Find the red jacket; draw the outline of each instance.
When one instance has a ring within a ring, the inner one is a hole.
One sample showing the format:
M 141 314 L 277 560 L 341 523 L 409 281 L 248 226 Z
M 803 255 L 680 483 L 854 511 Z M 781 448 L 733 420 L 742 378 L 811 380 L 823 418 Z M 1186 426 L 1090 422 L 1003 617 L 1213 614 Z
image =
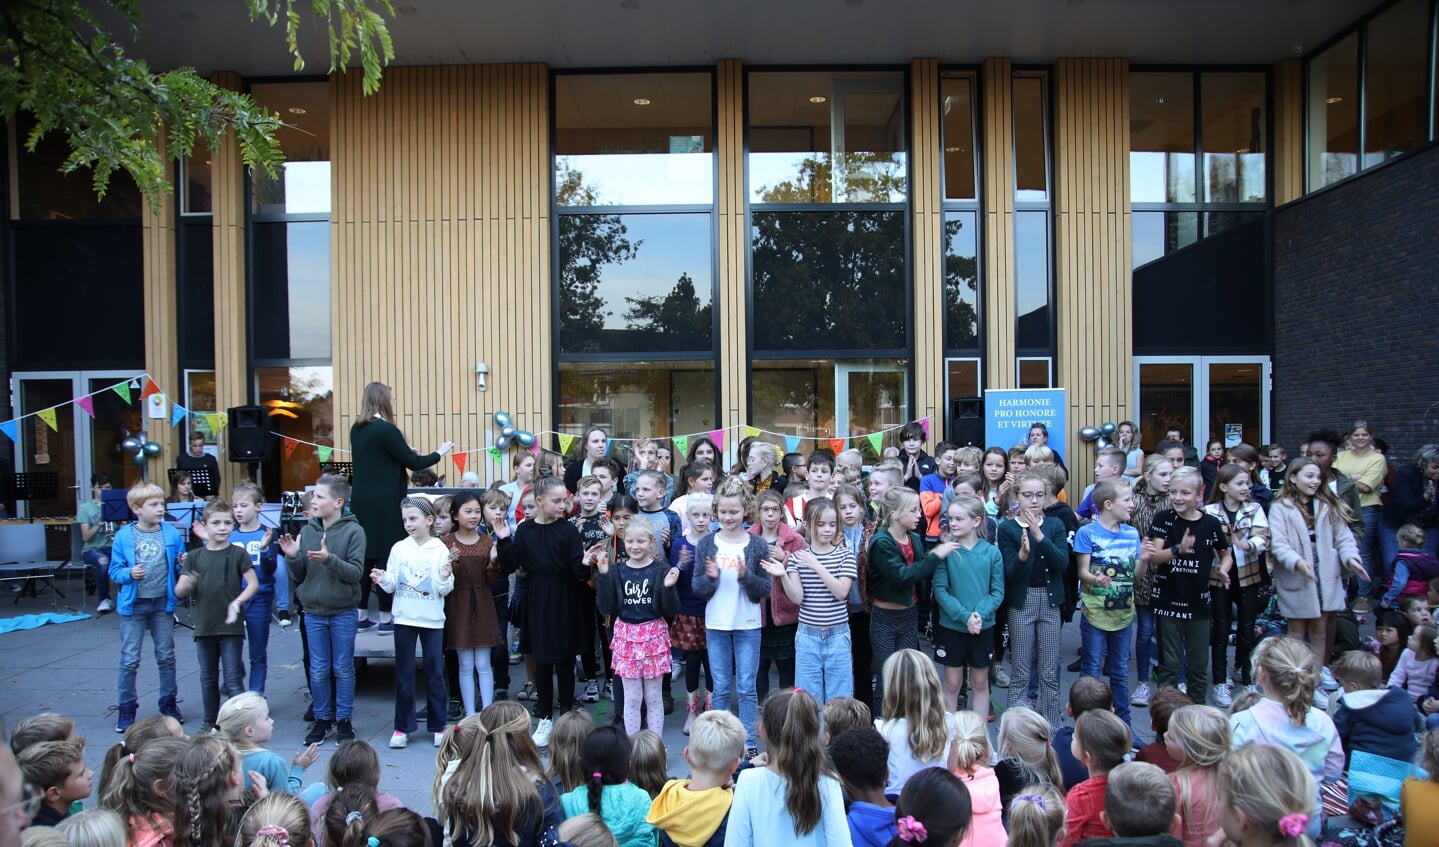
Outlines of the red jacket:
M 783 588 L 781 578 L 771 577 L 772 583 L 770 596 L 761 601 L 762 617 L 765 626 L 797 624 L 799 615 L 799 606 L 789 599 Z M 785 523 L 779 523 L 776 544 L 783 552 L 785 560 L 792 553 L 805 549 L 807 545 L 803 537 Z M 748 530 L 752 535 L 761 536 L 763 528 L 756 522 Z
M 1093 776 L 1070 789 L 1066 798 L 1066 817 L 1065 832 L 1059 843 L 1059 847 L 1072 847 L 1087 838 L 1100 837 L 1113 837 L 1113 833 L 1101 822 L 1100 814 L 1103 810 L 1108 776 Z

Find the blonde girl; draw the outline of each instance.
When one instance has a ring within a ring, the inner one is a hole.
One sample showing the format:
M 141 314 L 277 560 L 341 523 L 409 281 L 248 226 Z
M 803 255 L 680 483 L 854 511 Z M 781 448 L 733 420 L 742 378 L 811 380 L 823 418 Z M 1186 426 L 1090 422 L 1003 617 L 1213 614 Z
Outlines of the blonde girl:
M 122 847 L 126 844 L 127 832 L 123 819 L 116 812 L 106 809 L 98 808 L 84 811 L 68 816 L 56 824 L 54 828 L 56 833 L 63 837 L 67 847 Z
M 452 592 L 455 582 L 452 568 L 459 554 L 433 536 L 434 512 L 430 501 L 420 497 L 406 497 L 400 502 L 402 521 L 407 537 L 393 546 L 385 569 L 372 569 L 369 575 L 372 582 L 393 597 L 395 653 L 395 706 L 394 731 L 388 744 L 392 749 L 408 746 L 409 734 L 417 730 L 414 682 L 416 644 L 422 649 L 426 683 L 427 723 L 436 747 L 441 743 L 446 723 L 447 703 L 444 679 L 445 596 Z
M 102 807 L 113 810 L 124 819 L 127 832 L 127 847 L 173 847 L 175 805 L 169 790 L 168 779 L 176 763 L 188 748 L 189 740 L 177 737 L 166 737 L 149 740 L 135 751 L 120 757 L 102 788 L 99 800 Z
M 995 614 L 1005 596 L 1005 571 L 1001 554 L 995 546 L 978 536 L 986 518 L 983 504 L 976 497 L 960 496 L 947 505 L 947 538 L 957 546 L 934 573 L 934 601 L 939 609 L 939 626 L 935 633 L 935 657 L 944 668 L 945 708 L 955 705 L 963 682 L 966 666 L 972 694 L 970 698 L 981 718 L 987 718 L 990 706 L 989 669 L 993 662 Z
M 1064 833 L 1065 821 L 1065 806 L 1063 794 L 1052 784 L 1040 783 L 1022 787 L 1006 808 L 1008 831 L 1008 847 L 1053 847 Z
M 236 847 L 310 847 L 312 836 L 311 821 L 305 803 L 293 794 L 279 792 L 268 795 L 254 804 L 241 818 L 235 841 Z
M 991 753 L 988 737 L 986 718 L 977 712 L 965 710 L 954 713 L 955 739 L 953 743 L 954 774 L 965 784 L 970 801 L 972 818 L 961 843 L 962 847 L 984 847 L 988 845 L 1005 843 L 1006 837 L 1003 821 L 1003 806 L 998 778 L 989 764 Z
M 940 680 L 929 657 L 917 650 L 905 649 L 892 654 L 883 667 L 885 693 L 882 718 L 875 726 L 890 745 L 885 795 L 898 795 L 908 777 L 925 767 L 946 767 L 952 771 L 956 768 L 955 752 L 952 746 L 956 733 L 955 715 L 946 712 Z
M 1126 463 L 1123 475 L 1132 481 L 1142 475 L 1145 457 L 1140 441 L 1138 428 L 1133 422 L 1126 420 L 1118 424 L 1116 432 L 1116 446 L 1125 451 Z
M 1321 815 L 1317 801 L 1318 791 L 1312 775 L 1292 752 L 1280 746 L 1257 744 L 1237 750 L 1226 758 L 1219 768 L 1218 788 L 1224 842 L 1239 847 L 1314 847 L 1313 835 Z
M 1057 756 L 1051 744 L 1051 732 L 1048 722 L 1040 715 L 1031 709 L 1021 707 L 1008 709 L 1002 714 L 997 740 L 997 751 L 1000 758 L 995 767 L 1005 808 L 1009 808 L 1014 797 L 1027 787 L 1037 783 L 1051 784 L 1062 793 L 1066 788 Z
M 878 527 L 871 539 L 868 554 L 868 585 L 871 604 L 871 635 L 873 662 L 883 668 L 895 651 L 918 648 L 918 613 L 916 607 L 916 587 L 932 576 L 936 569 L 956 547 L 951 541 L 938 544 L 926 554 L 918 528 L 921 515 L 920 499 L 917 493 L 907 487 L 899 486 L 886 491 L 877 508 L 876 523 Z M 884 698 L 884 684 L 882 676 L 879 689 L 875 693 L 876 701 Z
M 800 605 L 791 599 L 782 586 L 782 576 L 770 574 L 771 588 L 769 597 L 761 601 L 761 634 L 759 668 L 756 681 L 757 698 L 762 701 L 768 695 L 771 665 L 776 669 L 780 688 L 791 687 L 795 684 L 796 642 Z M 781 493 L 774 489 L 766 489 L 754 497 L 753 508 L 756 520 L 749 528 L 749 532 L 760 537 L 769 547 L 769 558 L 787 566 L 790 556 L 805 548 L 807 543 L 800 530 L 789 525 L 786 503 Z
M 1143 573 L 1138 575 L 1134 584 L 1135 628 L 1134 666 L 1139 683 L 1129 700 L 1133 706 L 1147 706 L 1152 695 L 1150 680 L 1154 663 L 1157 657 L 1156 618 L 1151 602 L 1155 570 L 1148 567 Z M 1168 493 L 1170 479 L 1175 467 L 1160 454 L 1152 454 L 1144 458 L 1142 474 L 1133 487 L 1133 505 L 1128 523 L 1137 531 L 1142 539 L 1147 538 L 1156 514 L 1170 508 Z
M 1310 458 L 1300 458 L 1291 463 L 1284 473 L 1284 484 L 1271 507 L 1269 516 L 1275 565 L 1274 582 L 1280 611 L 1288 620 L 1288 636 L 1308 642 L 1317 662 L 1322 666 L 1333 652 L 1334 628 L 1330 625 L 1335 613 L 1347 607 L 1343 569 L 1349 570 L 1367 582 L 1369 577 L 1361 562 L 1358 548 L 1348 524 L 1352 518 L 1348 508 L 1328 487 L 1321 466 Z
M 1269 523 L 1264 510 L 1251 496 L 1252 478 L 1244 467 L 1236 463 L 1227 463 L 1219 469 L 1205 512 L 1219 520 L 1229 542 L 1234 565 L 1226 583 L 1217 572 L 1211 576 L 1212 605 L 1211 632 L 1212 673 L 1216 682 L 1214 693 L 1216 705 L 1226 708 L 1231 704 L 1232 696 L 1227 668 L 1228 634 L 1230 630 L 1232 608 L 1237 607 L 1238 613 L 1235 636 L 1234 679 L 1242 687 L 1251 685 L 1250 662 L 1255 641 L 1254 630 L 1255 620 L 1262 607 L 1259 593 L 1266 575 L 1265 553 L 1270 543 Z
M 512 701 L 499 701 L 480 712 L 474 743 L 456 770 L 454 777 L 445 783 L 435 810 L 445 833 L 444 847 L 455 845 L 506 843 L 520 847 L 531 847 L 542 843 L 546 832 L 561 821 L 555 792 L 545 777 L 537 749 L 531 739 L 529 715 L 523 706 Z
M 771 560 L 765 563 L 766 572 L 782 580 L 783 592 L 799 606 L 799 620 L 795 640 L 797 685 L 810 693 L 822 704 L 835 697 L 850 697 L 853 691 L 853 673 L 848 622 L 848 603 L 850 588 L 856 576 L 856 566 L 853 551 L 844 544 L 839 528 L 839 517 L 833 501 L 826 497 L 815 497 L 805 505 L 804 520 L 811 545 L 790 555 L 785 565 Z
M 1263 698 L 1250 709 L 1230 716 L 1233 747 L 1238 750 L 1249 745 L 1274 745 L 1286 748 L 1298 756 L 1312 777 L 1314 810 L 1320 809 L 1318 784 L 1336 782 L 1344 772 L 1345 758 L 1337 730 L 1329 715 L 1312 705 L 1320 677 L 1318 665 L 1310 648 L 1297 639 L 1281 637 L 1268 639 L 1259 646 L 1254 658 L 1254 676 Z M 1317 837 L 1320 822 L 1317 813 L 1310 823 L 1310 834 Z
M 661 736 L 655 731 L 646 729 L 635 734 L 632 740 L 630 767 L 630 781 L 648 793 L 651 800 L 655 798 L 668 780 L 667 767 L 667 751 Z
M 243 757 L 243 770 L 247 773 L 259 773 L 264 779 L 264 784 L 271 790 L 298 793 L 302 788 L 304 771 L 318 759 L 318 744 L 312 744 L 300 749 L 292 759 L 288 772 L 281 757 L 262 746 L 272 738 L 274 723 L 265 698 L 251 691 L 231 698 L 219 707 L 216 729 L 231 741 Z M 254 780 L 247 780 L 247 791 L 255 788 Z
M 656 559 L 657 541 L 650 521 L 637 520 L 629 523 L 623 537 L 627 559 L 612 566 L 603 551 L 596 551 L 596 595 L 598 612 L 613 619 L 613 669 L 624 687 L 624 719 L 626 731 L 632 736 L 640 731 L 640 708 L 644 704 L 651 729 L 661 729 L 663 725 L 662 680 L 671 670 L 670 638 L 666 617 L 677 613 L 679 569 Z
M 761 634 L 760 601 L 771 595 L 771 578 L 764 572 L 762 564 L 770 555 L 769 548 L 761 537 L 745 531 L 744 522 L 749 511 L 750 495 L 742 475 L 726 479 L 715 496 L 715 512 L 720 531 L 703 537 L 696 546 L 696 562 L 691 581 L 693 593 L 704 600 L 707 650 L 714 681 L 712 708 L 728 712 L 732 696 L 738 693 L 740 721 L 745 725 L 748 743 L 747 759 L 756 751 L 758 702 L 755 690 Z
M 835 490 L 834 501 L 840 517 L 840 530 L 845 546 L 856 555 L 856 572 L 848 597 L 852 679 L 852 696 L 868 705 L 873 701 L 874 675 L 872 655 L 870 602 L 868 592 L 868 548 L 875 526 L 874 521 L 867 519 L 865 499 L 861 489 L 856 485 L 842 484 Z
M 1031 668 L 1037 660 L 1040 678 L 1038 710 L 1056 731 L 1062 725 L 1059 703 L 1059 650 L 1060 606 L 1065 603 L 1064 575 L 1070 559 L 1066 528 L 1059 518 L 1044 514 L 1044 505 L 1050 493 L 1043 478 L 1034 471 L 1026 471 L 1016 478 L 1013 489 L 1019 508 L 999 524 L 998 545 L 1004 562 L 1007 599 L 1010 603 L 1009 620 L 1012 677 L 1007 699 L 1009 708 L 1031 705 L 1028 696 Z
M 225 835 L 232 808 L 240 802 L 245 781 L 240 754 L 225 736 L 218 734 L 207 734 L 192 739 L 178 761 L 173 761 L 167 787 L 175 802 L 174 847 L 228 847 L 230 839 Z M 256 782 L 254 792 L 256 799 L 262 799 L 268 792 L 262 781 L 255 781 L 253 772 L 249 777 Z
M 762 734 L 770 757 L 767 766 L 743 770 L 737 778 L 727 824 L 726 845 L 784 843 L 795 845 L 848 845 L 851 841 L 838 779 L 828 770 L 827 759 L 820 743 L 819 707 L 805 690 L 780 689 L 766 698 L 763 710 Z
M 442 541 L 450 551 L 454 584 L 445 601 L 445 644 L 457 655 L 459 691 L 465 715 L 471 715 L 494 701 L 494 677 L 490 651 L 505 644 L 491 586 L 500 578 L 497 539 L 509 537 L 509 527 L 502 519 L 485 532 L 485 505 L 480 494 L 471 490 L 460 490 L 452 498 L 451 511 L 455 526 L 453 533 L 443 537 Z M 479 698 L 475 695 L 477 678 Z
M 1182 839 L 1186 847 L 1203 847 L 1210 835 L 1219 829 L 1220 810 L 1217 783 L 1218 768 L 1230 750 L 1230 728 L 1227 716 L 1217 709 L 1202 704 L 1180 707 L 1172 714 L 1164 739 L 1166 749 L 1180 767 L 1168 775 L 1175 788 L 1176 810 L 1182 821 Z

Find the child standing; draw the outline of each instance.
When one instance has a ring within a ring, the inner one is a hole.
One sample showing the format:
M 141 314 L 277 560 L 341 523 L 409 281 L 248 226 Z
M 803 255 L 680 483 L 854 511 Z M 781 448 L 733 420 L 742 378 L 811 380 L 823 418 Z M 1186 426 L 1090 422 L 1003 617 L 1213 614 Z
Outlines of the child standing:
M 637 517 L 641 517 L 650 523 L 658 544 L 658 557 L 666 555 L 672 540 L 681 534 L 680 517 L 663 505 L 669 500 L 666 494 L 666 483 L 669 479 L 666 475 L 654 470 L 645 470 L 640 472 L 634 484 L 633 488 L 629 489 L 639 506 L 639 513 Z
M 205 505 L 202 518 L 207 538 L 206 544 L 188 555 L 174 588 L 176 597 L 196 596 L 193 611 L 194 637 L 199 663 L 205 726 L 214 726 L 219 709 L 221 692 L 228 699 L 244 690 L 244 670 L 242 654 L 245 624 L 241 619 L 243 605 L 258 591 L 258 580 L 249 556 L 229 540 L 234 527 L 234 514 L 227 502 L 217 499 Z
M 1076 721 L 1071 753 L 1088 769 L 1089 778 L 1070 789 L 1066 797 L 1066 832 L 1059 843 L 1060 847 L 1072 847 L 1087 838 L 1113 837 L 1112 833 L 1101 818 L 1109 773 L 1121 764 L 1130 751 L 1132 737 L 1127 725 L 1114 714 L 1102 711 L 1089 711 Z
M 1155 637 L 1156 619 L 1151 601 L 1154 567 L 1148 567 L 1143 575 L 1136 579 L 1134 593 L 1136 627 L 1134 657 L 1139 684 L 1131 698 L 1131 706 L 1146 706 L 1152 693 L 1150 681 L 1157 648 Z M 1129 523 L 1139 534 L 1141 539 L 1146 539 L 1155 516 L 1170 507 L 1168 489 L 1173 466 L 1161 456 L 1152 455 L 1144 459 L 1142 476 L 1133 484 L 1134 505 Z
M 1213 613 L 1210 640 L 1212 667 L 1217 682 L 1224 673 L 1223 681 L 1214 686 L 1215 705 L 1226 709 L 1232 702 L 1231 678 L 1228 672 L 1227 657 L 1232 608 L 1237 606 L 1238 614 L 1235 635 L 1234 678 L 1243 688 L 1251 684 L 1250 661 L 1254 644 L 1254 625 L 1261 606 L 1260 591 L 1266 575 L 1264 555 L 1269 546 L 1269 524 L 1263 508 L 1250 497 L 1252 478 L 1240 464 L 1229 463 L 1219 469 L 1205 511 L 1220 521 L 1229 541 L 1234 563 L 1228 582 L 1221 584 L 1212 579 Z
M 780 688 L 792 687 L 795 683 L 795 636 L 798 628 L 799 606 L 783 589 L 782 574 L 778 577 L 771 575 L 771 588 L 769 596 L 760 602 L 762 627 L 761 632 L 759 669 L 756 681 L 757 699 L 762 700 L 770 691 L 769 677 L 771 665 L 776 668 Z M 758 519 L 747 530 L 764 540 L 769 549 L 769 558 L 783 565 L 787 564 L 789 557 L 806 547 L 806 540 L 786 522 L 786 503 L 781 493 L 773 488 L 760 492 L 755 498 L 754 507 Z
M 103 615 L 115 609 L 111 597 L 111 586 L 108 572 L 113 541 L 109 526 L 102 518 L 102 492 L 111 489 L 111 482 L 108 474 L 96 471 L 91 478 L 91 499 L 79 505 L 76 518 L 83 542 L 82 561 L 94 567 L 97 599 L 97 614 Z
M 813 695 L 821 705 L 833 697 L 852 696 L 853 673 L 848 622 L 848 603 L 850 586 L 857 575 L 853 552 L 841 542 L 838 513 L 833 502 L 826 497 L 809 500 L 805 508 L 805 522 L 811 546 L 793 553 L 784 564 L 770 560 L 764 564 L 767 572 L 782 579 L 784 592 L 790 600 L 799 604 L 798 627 L 795 639 L 796 659 L 796 684 Z
M 705 599 L 705 623 L 708 653 L 715 684 L 712 708 L 729 712 L 731 697 L 738 692 L 740 718 L 748 735 L 747 757 L 751 757 L 756 746 L 758 701 L 754 689 L 759 663 L 760 635 L 760 601 L 771 594 L 771 578 L 763 571 L 762 562 L 771 555 L 764 539 L 745 531 L 743 524 L 749 505 L 749 491 L 742 476 L 732 476 L 722 484 L 716 497 L 715 510 L 720 530 L 701 539 L 696 546 L 696 566 L 691 580 L 695 596 Z
M 1076 513 L 1079 518 L 1087 520 L 1095 517 L 1099 511 L 1098 505 L 1094 500 L 1094 488 L 1100 482 L 1106 480 L 1122 480 L 1126 462 L 1125 453 L 1120 448 L 1112 446 L 1101 449 L 1097 457 L 1094 470 L 1096 483 L 1086 488 Z M 1131 487 L 1126 483 L 1125 488 Z
M 693 724 L 701 713 L 708 710 L 708 695 L 700 693 L 700 675 L 702 669 L 705 677 L 705 691 L 713 691 L 713 681 L 709 665 L 704 620 L 705 602 L 693 592 L 693 578 L 696 562 L 696 548 L 700 540 L 709 534 L 713 511 L 713 499 L 711 494 L 695 491 L 683 496 L 687 510 L 686 531 L 671 547 L 670 563 L 681 572 L 677 588 L 679 607 L 670 631 L 671 647 L 683 651 L 687 697 L 687 715 L 681 733 L 688 735 Z
M 939 611 L 939 625 L 935 640 L 935 658 L 945 669 L 944 683 L 945 709 L 955 708 L 966 666 L 972 691 L 971 704 L 981 718 L 988 718 L 990 705 L 989 669 L 993 662 L 995 612 L 1004 599 L 1004 567 L 1001 555 L 996 547 L 977 535 L 986 517 L 983 503 L 974 497 L 961 497 L 950 502 L 947 515 L 947 539 L 956 546 L 934 574 L 934 599 Z
M 1016 507 L 998 528 L 998 545 L 1004 561 L 1011 642 L 1011 684 L 1008 690 L 1008 708 L 1028 707 L 1031 670 L 1037 659 L 1040 678 L 1038 710 L 1056 731 L 1061 724 L 1059 705 L 1059 656 L 1060 606 L 1065 602 L 1063 576 L 1068 565 L 1068 545 L 1064 526 L 1059 518 L 1045 515 L 1043 510 L 1047 491 L 1046 484 L 1037 473 L 1026 471 L 1015 480 L 1012 493 L 1017 499 Z
M 599 623 L 596 613 L 594 578 L 593 574 L 581 590 L 579 631 L 580 637 L 581 681 L 585 687 L 579 698 L 583 702 L 598 702 L 605 670 L 598 665 L 596 648 L 598 643 Z M 606 545 L 614 531 L 612 523 L 602 509 L 604 503 L 602 496 L 603 486 L 594 475 L 580 477 L 576 484 L 575 501 L 578 511 L 571 519 L 580 533 L 582 549 L 588 550 L 597 545 Z
M 472 715 L 495 700 L 495 682 L 490 652 L 505 643 L 490 585 L 500 579 L 496 537 L 509 538 L 509 529 L 496 507 L 492 517 L 498 519 L 493 535 L 481 531 L 485 510 L 482 498 L 473 491 L 465 490 L 454 495 L 451 505 L 455 523 L 455 531 L 441 540 L 452 550 L 453 588 L 445 599 L 445 645 L 456 653 L 459 667 L 459 692 L 465 715 Z M 479 698 L 476 698 L 476 678 L 479 682 Z
M 807 484 L 797 496 L 789 498 L 784 505 L 784 518 L 791 527 L 799 527 L 805 523 L 805 513 L 808 503 L 819 498 L 830 498 L 834 489 L 840 482 L 835 476 L 834 460 L 826 453 L 814 452 L 807 459 Z
M 304 623 L 310 650 L 310 684 L 315 720 L 305 739 L 306 744 L 319 743 L 335 728 L 337 744 L 355 738 L 352 722 L 355 683 L 353 655 L 365 549 L 365 534 L 357 519 L 342 512 L 350 494 L 350 485 L 344 476 L 329 474 L 320 477 L 311 493 L 310 518 L 297 539 L 285 533 L 279 542 L 294 584 L 296 596 L 305 609 Z M 331 677 L 335 679 L 335 697 L 331 700 Z
M 945 495 L 955 474 L 955 468 L 957 445 L 946 441 L 937 445 L 935 456 L 936 471 L 921 478 L 919 495 L 924 518 L 926 544 L 932 545 L 938 542 L 941 532 L 942 503 Z
M 1181 820 L 1182 839 L 1186 847 L 1204 847 L 1210 835 L 1219 829 L 1220 807 L 1216 782 L 1219 765 L 1230 751 L 1230 728 L 1226 715 L 1217 709 L 1201 705 L 1181 707 L 1171 716 L 1165 742 L 1169 752 L 1180 765 L 1168 778 L 1175 788 L 1175 812 Z
M 952 745 L 956 734 L 955 716 L 944 708 L 941 684 L 929 657 L 917 650 L 907 649 L 894 653 L 885 664 L 883 673 L 886 690 L 883 706 L 883 718 L 875 724 L 890 745 L 889 774 L 884 793 L 897 797 L 906 781 L 914 774 L 925 767 L 940 767 L 954 770 L 956 752 Z
M 662 731 L 664 718 L 661 694 L 661 677 L 670 673 L 671 664 L 669 631 L 665 618 L 678 610 L 677 584 L 680 570 L 656 559 L 657 540 L 647 521 L 631 521 L 624 534 L 626 559 L 612 566 L 603 554 L 598 557 L 597 600 L 600 613 L 613 618 L 613 669 L 624 687 L 624 718 L 626 732 L 632 736 L 641 731 L 640 709 L 642 704 L 646 707 L 649 728 Z
M 1133 585 L 1148 565 L 1147 558 L 1140 553 L 1139 533 L 1126 523 L 1132 516 L 1133 496 L 1131 487 L 1119 479 L 1123 456 L 1117 453 L 1111 466 L 1115 471 L 1114 476 L 1098 481 L 1090 492 L 1096 519 L 1081 527 L 1075 535 L 1074 550 L 1078 557 L 1082 610 L 1081 624 L 1082 650 L 1081 675 L 1097 677 L 1107 665 L 1112 698 L 1117 716 L 1132 728 L 1129 692 L 1129 650 L 1134 618 Z
M 685 491 L 671 502 L 670 509 L 680 517 L 682 531 L 688 533 L 691 528 L 689 517 L 689 500 L 694 495 L 703 495 L 710 498 L 711 502 L 715 483 L 715 474 L 712 464 L 704 460 L 697 460 L 686 465 L 681 473 Z M 707 524 L 705 531 L 711 529 Z
M 695 720 L 690 730 L 690 741 L 682 754 L 691 771 L 690 779 L 676 779 L 666 782 L 651 804 L 646 820 L 658 830 L 661 845 L 701 845 L 705 847 L 723 847 L 729 810 L 733 799 L 732 776 L 745 750 L 745 729 L 738 719 L 728 712 L 706 711 Z
M 136 679 L 144 637 L 147 631 L 152 639 L 160 686 L 159 713 L 184 723 L 175 701 L 177 694 L 174 651 L 175 570 L 184 557 L 182 537 L 174 527 L 165 522 L 165 493 L 159 486 L 144 481 L 134 484 L 127 494 L 127 504 L 136 517 L 136 522 L 120 529 L 115 535 L 109 570 L 110 581 L 118 586 L 116 610 L 120 618 L 121 651 L 118 678 L 119 699 L 116 732 L 124 732 L 135 720 L 138 709 Z
M 1156 571 L 1151 602 L 1158 618 L 1161 655 L 1158 677 L 1159 685 L 1177 685 L 1180 667 L 1183 663 L 1188 692 L 1198 704 L 1206 703 L 1209 681 L 1207 648 L 1210 634 L 1211 578 L 1216 566 L 1219 577 L 1227 584 L 1232 563 L 1228 540 L 1217 519 L 1201 511 L 1202 478 L 1196 469 L 1185 467 L 1174 472 L 1168 485 L 1171 508 L 1156 515 L 1149 531 L 1148 562 Z
M 874 522 L 866 518 L 865 498 L 859 486 L 844 484 L 836 489 L 834 501 L 840 517 L 840 529 L 844 545 L 855 554 L 856 573 L 850 589 L 848 601 L 853 685 L 853 696 L 867 705 L 873 700 L 873 670 L 868 589 L 868 547 L 874 528 Z
M 422 651 L 427 691 L 427 722 L 437 748 L 442 742 L 446 719 L 446 702 L 443 669 L 445 618 L 445 598 L 455 586 L 452 565 L 458 554 L 432 535 L 434 516 L 430 502 L 420 496 L 401 500 L 402 523 L 408 537 L 393 545 L 385 570 L 375 569 L 368 574 L 372 582 L 393 597 L 396 676 L 395 714 L 394 731 L 389 743 L 390 748 L 404 748 L 416 726 L 414 680 L 416 643 Z
M 241 547 L 248 555 L 258 580 L 258 590 L 244 608 L 244 620 L 250 660 L 249 690 L 263 695 L 267 679 L 268 661 L 268 646 L 272 614 L 277 610 L 282 626 L 290 626 L 289 597 L 289 576 L 279 557 L 273 531 L 260 523 L 260 507 L 264 500 L 259 485 L 245 480 L 235 487 L 231 500 L 236 526 L 230 537 L 231 542 Z
M 901 478 L 899 484 L 909 488 L 916 494 L 920 493 L 921 482 L 924 476 L 936 472 L 936 461 L 921 448 L 926 437 L 925 428 L 917 422 L 911 422 L 903 426 L 899 433 L 901 451 L 898 457 L 901 464 Z

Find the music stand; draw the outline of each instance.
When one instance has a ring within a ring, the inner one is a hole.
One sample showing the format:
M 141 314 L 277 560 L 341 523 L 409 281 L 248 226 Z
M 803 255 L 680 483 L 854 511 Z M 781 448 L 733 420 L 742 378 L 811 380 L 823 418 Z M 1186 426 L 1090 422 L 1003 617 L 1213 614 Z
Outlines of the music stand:
M 124 489 L 111 489 L 101 491 L 101 518 L 102 522 L 122 524 L 129 523 L 134 519 L 127 500 L 128 490 Z
M 30 472 L 24 473 L 5 474 L 3 483 L 5 491 L 12 494 L 13 498 L 17 502 L 58 498 L 59 474 L 54 472 Z M 33 513 L 28 518 L 33 523 L 36 519 Z
M 348 482 L 353 483 L 353 463 L 349 462 L 329 462 L 320 464 L 322 474 L 338 474 L 344 476 Z
M 190 475 L 192 492 L 201 497 L 216 496 L 218 492 L 214 491 L 214 481 L 211 477 L 211 471 L 207 468 L 170 468 L 167 472 L 168 478 L 172 490 L 177 477 L 183 474 Z

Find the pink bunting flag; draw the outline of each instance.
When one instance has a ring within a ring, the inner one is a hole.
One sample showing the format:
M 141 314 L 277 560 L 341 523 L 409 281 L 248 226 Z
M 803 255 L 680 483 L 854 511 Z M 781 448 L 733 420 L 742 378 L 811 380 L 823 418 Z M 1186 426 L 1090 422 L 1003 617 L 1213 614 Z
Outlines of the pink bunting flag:
M 75 403 L 82 409 L 93 419 L 95 416 L 93 401 L 92 397 L 88 395 L 76 399 Z
M 930 438 L 930 419 L 926 417 L 917 421 L 923 429 L 926 441 Z
M 724 441 L 725 431 L 720 429 L 709 432 L 709 436 L 716 446 L 719 451 L 723 453 L 724 447 Z

